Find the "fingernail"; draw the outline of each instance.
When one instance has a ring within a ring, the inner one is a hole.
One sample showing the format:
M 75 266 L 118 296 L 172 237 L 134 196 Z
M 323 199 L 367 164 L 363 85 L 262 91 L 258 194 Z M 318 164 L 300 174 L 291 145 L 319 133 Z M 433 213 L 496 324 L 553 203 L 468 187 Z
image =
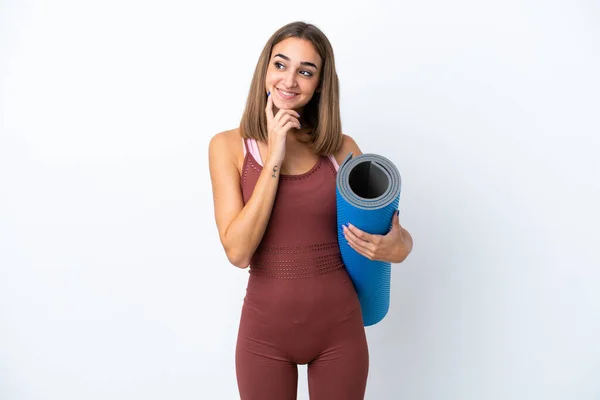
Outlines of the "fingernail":
M 267 95 L 270 96 L 270 92 L 269 90 Z
M 297 116 L 300 117 L 300 115 L 297 111 Z

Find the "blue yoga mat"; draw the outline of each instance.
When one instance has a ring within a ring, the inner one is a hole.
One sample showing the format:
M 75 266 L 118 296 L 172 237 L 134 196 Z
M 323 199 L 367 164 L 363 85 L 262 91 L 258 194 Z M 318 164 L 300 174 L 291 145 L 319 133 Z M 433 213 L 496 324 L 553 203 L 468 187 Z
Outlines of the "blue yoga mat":
M 394 212 L 398 209 L 401 187 L 401 177 L 395 165 L 385 157 L 375 154 L 362 154 L 354 158 L 351 152 L 339 167 L 336 180 L 336 198 L 338 233 L 338 241 L 343 261 L 352 280 L 360 302 L 364 326 L 374 325 L 384 318 L 389 309 L 390 297 L 391 263 L 371 260 L 358 253 L 347 244 L 341 225 L 349 222 L 356 227 L 368 233 L 384 235 L 390 231 Z

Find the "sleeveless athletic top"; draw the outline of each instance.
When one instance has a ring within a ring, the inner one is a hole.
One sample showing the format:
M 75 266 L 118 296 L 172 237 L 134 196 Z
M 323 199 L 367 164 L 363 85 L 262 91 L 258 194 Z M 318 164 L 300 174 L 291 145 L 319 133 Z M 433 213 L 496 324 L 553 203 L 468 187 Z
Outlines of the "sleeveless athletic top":
M 339 249 L 337 236 L 336 177 L 338 166 L 334 156 L 321 156 L 316 164 L 306 173 L 294 175 L 280 174 L 280 180 L 269 221 L 264 235 L 251 260 L 249 271 L 251 275 L 286 279 L 314 277 L 344 268 Z M 257 143 L 254 139 L 245 139 L 244 144 L 244 159 L 241 180 L 241 188 L 245 205 L 250 198 L 263 167 Z

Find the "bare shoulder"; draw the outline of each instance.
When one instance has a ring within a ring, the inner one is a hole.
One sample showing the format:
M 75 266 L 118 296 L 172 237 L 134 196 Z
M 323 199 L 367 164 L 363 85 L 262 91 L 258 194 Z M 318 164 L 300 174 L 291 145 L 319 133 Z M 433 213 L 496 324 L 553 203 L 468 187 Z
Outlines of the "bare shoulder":
M 340 165 L 348 155 L 350 152 L 355 157 L 362 154 L 362 152 L 355 140 L 350 136 L 346 134 L 342 134 L 343 139 L 342 141 L 342 145 L 339 151 L 335 155 L 336 160 Z
M 233 129 L 224 131 L 217 133 L 211 137 L 209 144 L 209 149 L 217 148 L 220 150 L 225 150 L 228 148 L 235 150 L 233 147 L 234 143 L 238 143 L 240 148 L 241 148 L 243 142 L 238 127 Z
M 211 163 L 217 159 L 226 160 L 233 163 L 238 166 L 240 157 L 243 157 L 243 143 L 239 128 L 236 128 L 220 132 L 212 136 L 209 142 L 209 159 Z

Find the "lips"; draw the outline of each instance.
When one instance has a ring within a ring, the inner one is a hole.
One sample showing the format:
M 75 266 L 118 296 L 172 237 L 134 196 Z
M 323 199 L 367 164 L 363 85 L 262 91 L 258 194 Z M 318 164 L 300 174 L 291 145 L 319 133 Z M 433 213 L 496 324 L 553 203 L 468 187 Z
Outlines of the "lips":
M 280 97 L 285 100 L 290 100 L 298 96 L 298 93 L 285 91 L 278 88 L 277 87 L 277 91 Z

